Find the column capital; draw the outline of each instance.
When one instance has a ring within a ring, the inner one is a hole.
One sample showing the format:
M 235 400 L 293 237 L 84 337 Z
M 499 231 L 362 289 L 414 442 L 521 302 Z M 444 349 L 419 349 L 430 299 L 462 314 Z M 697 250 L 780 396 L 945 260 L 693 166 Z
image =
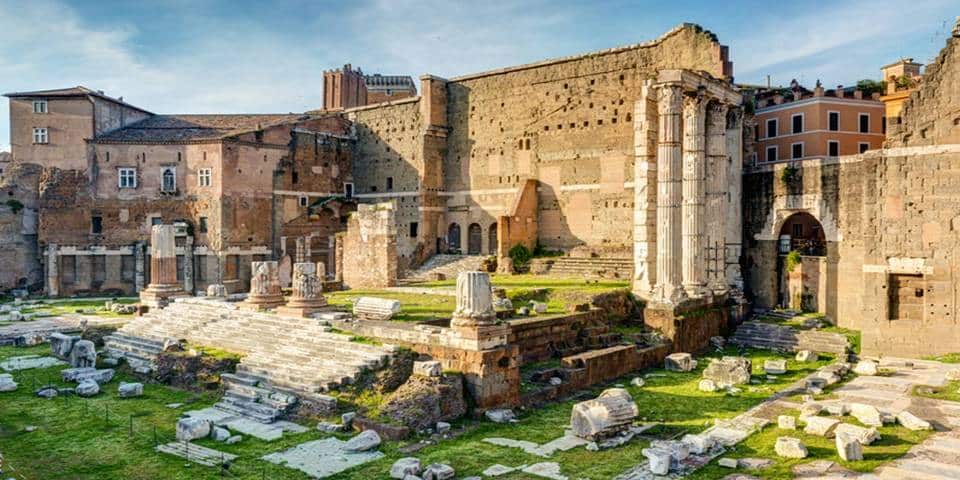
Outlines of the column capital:
M 683 103 L 683 90 L 681 85 L 677 84 L 664 84 L 660 85 L 656 85 L 658 112 L 662 114 L 679 113 L 682 109 Z

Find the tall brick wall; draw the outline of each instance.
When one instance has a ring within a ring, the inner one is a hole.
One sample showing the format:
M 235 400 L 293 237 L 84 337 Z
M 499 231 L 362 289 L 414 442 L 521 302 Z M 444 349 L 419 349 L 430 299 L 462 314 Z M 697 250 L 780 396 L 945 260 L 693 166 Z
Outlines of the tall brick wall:
M 338 269 L 342 276 L 344 286 L 353 289 L 396 287 L 398 272 L 397 235 L 394 217 L 395 213 L 390 203 L 384 204 L 362 205 L 349 217 L 346 231 L 342 238 L 344 252 Z
M 43 270 L 39 260 L 36 229 L 38 217 L 37 190 L 41 169 L 38 165 L 27 165 L 14 162 L 7 168 L 0 183 L 0 290 L 33 286 L 42 284 Z

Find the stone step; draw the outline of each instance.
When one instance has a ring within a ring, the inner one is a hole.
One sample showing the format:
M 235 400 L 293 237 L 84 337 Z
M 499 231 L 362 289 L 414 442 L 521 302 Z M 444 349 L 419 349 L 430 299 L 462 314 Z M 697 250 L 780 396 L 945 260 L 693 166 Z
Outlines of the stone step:
M 211 467 L 218 466 L 226 462 L 231 462 L 238 457 L 235 455 L 219 451 L 193 444 L 189 442 L 183 442 L 178 441 L 156 446 L 156 451 L 173 455 L 183 458 L 191 462 Z
M 249 401 L 237 397 L 225 396 L 214 406 L 220 409 L 255 420 L 262 423 L 271 423 L 277 420 L 283 415 L 284 411 L 269 406 Z

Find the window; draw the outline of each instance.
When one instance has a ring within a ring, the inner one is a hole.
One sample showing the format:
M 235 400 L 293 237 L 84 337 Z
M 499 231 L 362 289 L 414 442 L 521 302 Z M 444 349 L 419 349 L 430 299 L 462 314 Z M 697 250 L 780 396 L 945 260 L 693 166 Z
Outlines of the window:
M 792 134 L 798 134 L 803 132 L 804 116 L 803 114 L 795 114 L 791 117 L 792 125 Z
M 861 113 L 859 116 L 859 133 L 869 133 L 870 119 L 870 115 Z
M 298 182 L 299 177 L 298 176 L 298 172 L 294 171 L 291 171 L 291 180 L 292 184 L 297 184 Z
M 171 193 L 176 191 L 176 167 L 161 167 L 161 191 Z
M 352 183 L 344 183 L 344 194 L 346 198 L 353 198 L 354 194 L 354 184 Z
M 118 168 L 118 187 L 122 189 L 125 188 L 137 188 L 137 177 L 135 168 Z
M 839 125 L 840 121 L 840 113 L 835 111 L 830 111 L 832 112 L 828 112 L 828 131 L 840 131 Z
M 33 130 L 33 144 L 48 144 L 48 129 L 45 127 L 34 127 Z
M 774 146 L 770 146 L 772 147 L 767 147 L 766 152 L 766 161 L 770 162 L 771 161 L 778 161 L 778 147 Z
M 864 142 L 860 142 L 859 144 L 858 142 L 858 153 L 862 153 L 866 152 L 869 148 L 869 143 Z
M 40 114 L 44 114 L 48 113 L 48 104 L 46 100 L 33 100 L 33 109 L 34 113 Z
M 211 186 L 212 180 L 212 168 L 202 168 L 198 170 L 198 180 L 199 186 L 203 187 L 207 187 Z
M 393 177 L 387 177 L 386 182 L 386 190 L 388 191 L 392 191 L 393 189 Z
M 308 203 L 308 197 L 306 196 L 300 196 L 299 199 L 299 205 L 302 207 L 306 207 Z
M 795 238 L 802 238 L 803 236 L 803 225 L 799 223 L 796 223 L 792 225 L 792 237 Z
M 778 136 L 778 123 L 777 119 L 769 119 L 766 123 L 766 138 L 772 138 Z
M 839 141 L 831 140 L 828 143 L 828 157 L 839 157 Z
M 411 222 L 409 226 L 409 236 L 412 238 L 416 238 L 418 235 L 418 222 Z
M 152 217 L 151 220 L 151 225 L 161 225 L 162 223 L 162 217 Z
M 200 217 L 199 220 L 199 232 L 202 233 L 207 233 L 208 229 L 208 221 L 207 217 Z
M 91 234 L 102 234 L 102 216 L 91 216 Z
M 798 159 L 803 158 L 804 154 L 804 144 L 805 143 L 801 142 L 791 144 L 791 159 Z

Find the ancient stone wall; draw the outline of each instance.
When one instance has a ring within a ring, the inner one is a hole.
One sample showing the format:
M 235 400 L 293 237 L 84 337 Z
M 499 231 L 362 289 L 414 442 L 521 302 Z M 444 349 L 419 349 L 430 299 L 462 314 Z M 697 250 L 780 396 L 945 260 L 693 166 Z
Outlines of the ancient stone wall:
M 35 286 L 43 282 L 43 270 L 39 260 L 39 254 L 37 242 L 37 223 L 38 219 L 37 190 L 41 169 L 38 165 L 13 163 L 6 169 L 0 184 L 0 290 Z
M 392 203 L 383 203 L 371 205 L 363 204 L 348 218 L 347 229 L 343 238 L 342 279 L 345 287 L 356 289 L 371 288 L 382 288 L 395 286 L 397 282 L 398 257 L 397 252 L 397 234 Z

